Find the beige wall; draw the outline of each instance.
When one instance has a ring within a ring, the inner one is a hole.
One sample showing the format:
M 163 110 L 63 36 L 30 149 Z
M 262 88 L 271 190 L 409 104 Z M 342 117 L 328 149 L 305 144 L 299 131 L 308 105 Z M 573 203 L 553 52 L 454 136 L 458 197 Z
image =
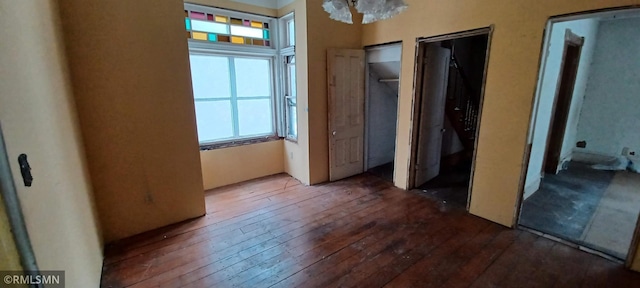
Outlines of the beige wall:
M 314 184 L 329 181 L 329 158 L 328 135 L 328 110 L 326 60 L 327 48 L 334 48 L 362 49 L 362 24 L 351 25 L 331 20 L 321 6 L 323 0 L 309 0 L 307 4 L 308 54 L 309 63 L 308 68 L 309 81 L 308 85 L 309 113 L 309 151 L 310 183 Z M 361 22 L 360 14 L 354 13 L 354 23 Z
M 97 204 L 105 240 L 108 242 L 205 214 L 202 177 L 195 123 L 195 112 L 190 81 L 187 44 L 185 37 L 183 4 L 181 0 L 104 1 L 100 0 L 61 0 L 61 13 L 73 86 Z
M 100 282 L 102 263 L 102 247 L 95 212 L 74 103 L 69 83 L 57 10 L 53 0 L 24 0 L 20 1 L 0 1 L 0 49 L 0 120 L 4 134 L 11 166 L 27 228 L 38 265 L 41 270 L 65 270 L 67 287 L 98 287 Z M 27 153 L 34 179 L 33 187 L 25 187 L 20 176 L 20 171 L 16 160 L 21 153 Z
M 523 170 L 523 160 L 538 69 L 544 27 L 550 16 L 611 7 L 640 4 L 637 0 L 588 1 L 554 0 L 537 1 L 535 5 L 521 1 L 500 0 L 484 1 L 467 0 L 463 1 L 407 0 L 410 8 L 399 17 L 365 26 L 362 44 L 368 45 L 393 41 L 403 41 L 403 52 L 402 75 L 413 75 L 416 38 L 438 35 L 494 25 L 495 29 L 491 43 L 484 107 L 480 127 L 479 142 L 470 211 L 477 215 L 507 226 L 513 226 Z M 403 77 L 400 84 L 399 117 L 396 159 L 395 184 L 400 187 L 407 187 L 412 102 L 413 77 Z
M 18 271 L 22 270 L 20 262 L 19 256 L 15 242 L 12 235 L 11 228 L 5 208 L 3 200 L 2 195 L 0 195 L 0 271 Z M 1 150 L 0 153 L 4 153 Z
M 283 144 L 281 140 L 255 144 L 204 151 L 200 153 L 201 157 L 203 180 L 205 189 L 211 189 L 252 179 L 284 172 L 283 149 Z
M 296 66 L 298 118 L 298 137 L 297 142 L 284 140 L 284 168 L 285 172 L 297 179 L 306 184 L 310 184 L 309 165 L 309 115 L 308 111 L 309 103 L 309 93 L 308 86 L 309 73 L 307 19 L 307 4 L 305 0 L 298 0 L 278 10 L 278 15 L 281 16 L 294 12 L 296 32 Z

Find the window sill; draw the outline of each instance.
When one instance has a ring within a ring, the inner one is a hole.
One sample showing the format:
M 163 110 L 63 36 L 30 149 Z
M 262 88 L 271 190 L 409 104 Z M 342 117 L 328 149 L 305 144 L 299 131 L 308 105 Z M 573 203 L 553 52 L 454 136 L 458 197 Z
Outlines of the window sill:
M 204 151 L 220 149 L 248 145 L 256 144 L 261 143 L 281 140 L 282 138 L 275 136 L 264 136 L 262 137 L 255 138 L 236 140 L 232 140 L 224 142 L 215 143 L 207 144 L 200 144 L 200 151 Z
M 295 138 L 288 138 L 284 137 L 286 138 L 282 138 L 286 141 L 291 143 L 298 144 L 298 142 L 297 138 L 293 139 Z

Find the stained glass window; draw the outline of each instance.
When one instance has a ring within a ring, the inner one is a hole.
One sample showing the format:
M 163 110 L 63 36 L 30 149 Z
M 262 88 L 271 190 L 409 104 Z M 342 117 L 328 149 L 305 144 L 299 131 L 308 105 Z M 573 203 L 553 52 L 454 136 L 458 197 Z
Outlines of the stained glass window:
M 217 13 L 208 13 L 208 11 L 194 11 L 195 8 L 188 8 L 185 11 L 185 27 L 188 33 L 187 36 L 191 39 L 210 42 L 219 42 L 230 43 L 240 45 L 271 47 L 271 34 L 269 22 L 265 22 L 258 19 L 225 16 Z

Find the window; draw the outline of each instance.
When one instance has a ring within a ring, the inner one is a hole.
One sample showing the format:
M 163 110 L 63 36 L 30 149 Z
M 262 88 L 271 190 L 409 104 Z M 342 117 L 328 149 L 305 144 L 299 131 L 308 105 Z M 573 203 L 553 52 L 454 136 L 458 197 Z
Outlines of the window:
M 285 105 L 285 115 L 286 137 L 290 139 L 297 139 L 297 105 L 296 76 L 295 55 L 290 56 L 286 56 L 285 59 Z
M 229 12 L 195 5 L 185 5 L 185 24 L 188 38 L 201 41 L 220 43 L 227 43 L 244 45 L 263 46 L 272 47 L 270 28 L 270 20 L 260 19 L 256 16 L 247 15 L 236 13 L 230 17 Z
M 196 118 L 199 142 L 209 148 L 231 142 L 240 144 L 248 140 L 278 136 L 296 139 L 297 133 L 297 116 L 295 74 L 294 31 L 293 14 L 278 19 L 197 5 L 186 3 L 185 8 L 185 25 L 189 46 L 192 82 L 196 113 Z
M 207 54 L 191 53 L 190 58 L 192 73 L 192 82 L 195 101 L 198 135 L 200 143 L 212 143 L 218 141 L 269 135 L 274 135 L 273 120 L 272 93 L 271 58 L 253 58 L 211 55 Z
M 281 34 L 285 36 L 281 42 L 282 47 L 281 51 L 281 55 L 284 60 L 283 75 L 284 81 L 284 98 L 285 138 L 292 140 L 297 140 L 297 114 L 297 96 L 295 50 L 295 23 L 293 14 L 289 14 L 281 18 L 279 21 L 281 29 Z

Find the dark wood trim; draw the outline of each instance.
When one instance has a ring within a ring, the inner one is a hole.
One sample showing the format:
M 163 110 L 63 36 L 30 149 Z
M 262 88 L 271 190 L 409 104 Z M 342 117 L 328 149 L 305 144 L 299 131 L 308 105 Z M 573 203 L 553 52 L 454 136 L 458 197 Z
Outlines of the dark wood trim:
M 422 92 L 422 84 L 423 80 L 422 77 L 417 77 L 422 75 L 423 71 L 423 66 L 422 64 L 424 60 L 426 51 L 426 47 L 420 43 L 419 38 L 416 41 L 416 53 L 414 72 L 414 81 L 412 105 L 412 114 L 410 128 L 410 133 L 411 137 L 410 144 L 410 151 L 408 167 L 409 171 L 408 170 L 407 184 L 406 186 L 407 190 L 413 189 L 415 185 L 415 170 L 417 149 L 419 125 L 419 118 L 421 107 L 422 97 L 417 94 Z
M 573 97 L 577 75 L 579 70 L 582 47 L 584 43 L 584 38 L 573 33 L 570 29 L 566 29 L 565 34 L 565 40 L 561 64 L 557 82 L 554 100 L 552 108 L 551 119 L 547 137 L 545 156 L 543 163 L 543 168 L 546 173 L 551 174 L 555 174 L 560 163 L 562 155 L 561 156 L 562 145 L 566 132 L 566 127 Z M 570 51 L 570 49 L 577 49 L 575 53 L 575 64 L 567 63 Z M 565 70 L 570 67 L 573 70 Z
M 523 176 L 520 177 L 520 181 L 519 185 L 520 189 L 518 196 L 516 200 L 516 204 L 513 221 L 511 227 L 513 228 L 517 227 L 518 221 L 520 217 L 523 203 L 526 184 L 526 176 L 528 172 L 528 169 L 530 161 L 531 152 L 533 144 L 529 143 L 525 148 L 525 152 L 523 158 Z

